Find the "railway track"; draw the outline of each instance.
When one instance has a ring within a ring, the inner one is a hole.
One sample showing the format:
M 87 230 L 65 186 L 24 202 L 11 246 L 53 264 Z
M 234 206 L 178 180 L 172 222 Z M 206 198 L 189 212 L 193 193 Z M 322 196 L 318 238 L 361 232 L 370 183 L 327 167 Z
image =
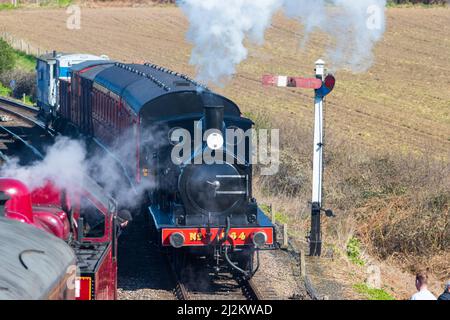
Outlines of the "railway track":
M 237 278 L 230 275 L 222 275 L 220 276 L 215 276 L 213 281 L 208 284 L 197 278 L 200 282 L 200 284 L 186 283 L 181 280 L 177 281 L 174 291 L 175 297 L 179 300 L 254 300 L 267 300 L 272 298 L 264 296 L 256 285 L 253 280 L 246 280 Z M 207 281 L 209 279 L 202 279 Z
M 196 300 L 267 300 L 276 299 L 276 295 L 267 286 L 267 279 L 259 279 L 258 275 L 249 281 L 230 274 L 214 275 L 201 259 L 190 259 L 183 268 L 183 272 L 179 273 L 175 272 L 174 264 L 169 257 L 168 253 L 160 248 L 150 225 L 146 222 L 144 217 L 141 215 L 136 217 L 129 229 L 119 239 L 119 277 L 118 281 L 119 299 L 133 299 Z
M 277 296 L 270 286 L 266 279 L 260 279 L 257 274 L 251 279 L 247 279 L 231 273 L 222 273 L 218 275 L 213 274 L 209 268 L 204 263 L 201 259 L 188 261 L 184 268 L 180 276 L 171 268 L 175 284 L 174 295 L 179 300 L 272 300 L 276 300 Z
M 0 156 L 3 161 L 7 161 L 13 157 L 19 157 L 21 164 L 26 164 L 34 160 L 39 159 L 44 157 L 46 147 L 53 142 L 54 134 L 46 129 L 44 123 L 38 119 L 38 110 L 4 98 L 0 98 L 0 113 L 3 121 L 0 122 Z
M 174 300 L 175 297 L 172 291 L 174 287 L 174 283 L 165 258 L 160 249 L 153 240 L 147 223 L 142 215 L 138 215 L 133 221 L 130 227 L 119 237 L 118 282 L 118 298 L 121 300 Z

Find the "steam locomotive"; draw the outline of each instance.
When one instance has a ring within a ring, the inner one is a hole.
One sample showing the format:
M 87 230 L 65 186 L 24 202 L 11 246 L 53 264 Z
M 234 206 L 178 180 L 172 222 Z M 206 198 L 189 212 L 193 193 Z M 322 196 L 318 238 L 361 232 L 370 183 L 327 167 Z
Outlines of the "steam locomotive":
M 217 273 L 224 267 L 249 277 L 253 275 L 259 265 L 253 261 L 260 249 L 270 249 L 276 245 L 274 226 L 258 205 L 252 194 L 251 134 L 247 134 L 254 124 L 251 120 L 243 117 L 236 104 L 186 76 L 152 64 L 127 64 L 110 61 L 100 60 L 83 62 L 71 67 L 69 79 L 59 79 L 59 102 L 51 116 L 51 125 L 56 131 L 75 137 L 83 136 L 101 148 L 115 160 L 130 188 L 135 189 L 145 185 L 145 198 L 141 201 L 145 214 L 157 232 L 160 245 L 171 249 L 177 254 L 206 256 Z M 117 152 L 117 137 L 126 137 L 125 144 L 131 147 L 128 153 Z M 181 144 L 185 147 L 174 161 L 174 152 Z M 205 160 L 205 154 L 216 159 L 211 163 Z M 237 134 L 228 137 L 229 130 Z
M 43 187 L 31 190 L 20 180 L 0 177 L 0 300 L 8 299 L 19 300 L 49 299 L 56 300 L 86 300 L 97 299 L 108 300 L 117 298 L 117 239 L 118 223 L 116 210 L 117 206 L 114 201 L 102 193 L 102 189 L 86 177 L 80 191 L 70 197 L 64 192 L 49 183 Z

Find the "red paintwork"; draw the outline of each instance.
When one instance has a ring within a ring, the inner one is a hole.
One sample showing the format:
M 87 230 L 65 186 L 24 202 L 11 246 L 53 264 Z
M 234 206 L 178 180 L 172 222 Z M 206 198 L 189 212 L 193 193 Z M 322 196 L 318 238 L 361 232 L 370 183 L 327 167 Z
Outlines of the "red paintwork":
M 293 77 L 288 79 L 291 87 L 297 87 L 307 89 L 318 89 L 322 86 L 322 82 L 320 79 L 314 78 L 305 78 L 297 77 Z
M 292 77 L 287 77 L 287 81 L 286 86 L 289 87 L 297 87 L 307 89 L 319 89 L 322 85 L 322 80 L 315 78 Z M 271 75 L 264 75 L 262 78 L 262 84 L 265 86 L 277 86 L 278 84 L 278 80 L 279 76 Z
M 31 194 L 31 200 L 33 204 L 37 206 L 41 205 L 56 206 L 61 206 L 61 191 L 54 186 L 49 182 L 42 187 L 34 189 Z M 65 203 L 70 206 L 69 202 Z
M 101 88 L 96 86 L 92 87 L 92 83 L 85 79 L 79 76 L 91 68 L 90 67 L 77 72 L 72 75 L 71 92 L 66 94 L 62 92 L 61 100 L 67 99 L 66 95 L 70 95 L 71 105 L 71 113 L 68 117 L 66 113 L 61 112 L 62 116 L 73 123 L 84 133 L 96 137 L 101 141 L 107 144 L 113 143 L 117 137 L 126 133 L 130 130 L 135 130 L 135 126 L 139 125 L 139 118 L 132 109 L 120 97 Z M 136 172 L 139 174 L 135 177 L 139 183 L 139 176 L 140 170 L 139 159 L 136 163 Z M 136 139 L 137 153 L 139 153 L 139 143 L 138 136 L 134 135 Z M 85 116 L 92 113 L 92 118 Z M 82 108 L 89 108 L 92 110 L 85 110 Z
M 76 300 L 91 300 L 92 298 L 92 278 L 87 276 L 83 277 L 79 277 L 77 280 L 79 283 L 79 288 L 77 288 L 77 295 Z
M 29 191 L 26 185 L 19 181 L 15 179 L 0 178 L 0 190 L 6 193 L 11 199 L 6 202 L 5 207 L 5 215 L 10 218 L 16 220 L 30 224 L 34 224 L 34 219 L 32 209 L 32 204 Z
M 70 231 L 69 221 L 66 213 L 62 210 L 58 208 L 46 207 L 33 207 L 33 213 L 35 221 L 39 221 L 43 225 L 47 227 L 49 231 L 59 238 L 64 240 L 68 240 Z
M 330 74 L 326 76 L 324 83 L 325 85 L 330 91 L 334 89 L 336 81 L 335 77 L 332 75 Z
M 106 257 L 98 271 L 96 275 L 95 286 L 95 300 L 104 300 L 117 299 L 117 284 L 116 277 L 114 276 L 117 272 L 117 264 L 116 259 L 114 259 L 112 255 L 111 246 L 110 246 L 107 253 Z M 113 281 L 110 280 L 113 279 Z
M 224 236 L 224 228 L 210 228 L 211 237 L 207 237 L 207 228 L 168 228 L 162 230 L 162 240 L 163 246 L 170 246 L 170 235 L 176 232 L 181 232 L 185 238 L 185 242 L 184 246 L 206 246 L 214 242 L 218 233 L 220 232 L 220 237 Z M 262 228 L 260 227 L 246 227 L 242 228 L 231 228 L 229 232 L 229 239 L 225 242 L 236 246 L 249 245 L 253 244 L 252 241 L 252 237 L 254 233 L 261 231 L 265 232 L 267 236 L 267 245 L 273 245 L 273 228 L 269 227 Z
M 57 207 L 48 207 L 54 205 L 60 205 L 59 200 L 57 203 L 55 198 L 59 198 L 59 192 L 49 184 L 42 188 L 37 190 L 36 194 L 33 195 L 25 184 L 18 180 L 9 178 L 0 178 L 0 190 L 9 195 L 11 199 L 5 203 L 5 213 L 6 217 L 33 225 L 40 229 L 43 229 L 66 241 L 69 235 L 69 223 L 66 212 Z M 32 199 L 39 199 L 38 203 L 39 207 L 34 207 Z M 48 197 L 44 197 L 42 192 L 46 190 L 50 191 Z

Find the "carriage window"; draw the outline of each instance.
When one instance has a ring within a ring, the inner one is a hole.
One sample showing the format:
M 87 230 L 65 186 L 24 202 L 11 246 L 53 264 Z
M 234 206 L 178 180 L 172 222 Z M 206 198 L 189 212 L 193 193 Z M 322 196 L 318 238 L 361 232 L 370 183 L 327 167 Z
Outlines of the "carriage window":
M 91 238 L 99 238 L 104 236 L 105 232 L 105 215 L 86 197 L 81 197 L 80 214 L 84 221 L 84 237 Z

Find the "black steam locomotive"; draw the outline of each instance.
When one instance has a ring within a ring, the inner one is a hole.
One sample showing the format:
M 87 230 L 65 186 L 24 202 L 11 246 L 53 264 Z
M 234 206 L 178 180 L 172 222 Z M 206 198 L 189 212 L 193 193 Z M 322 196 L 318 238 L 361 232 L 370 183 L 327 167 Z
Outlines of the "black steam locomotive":
M 56 130 L 69 135 L 90 137 L 117 160 L 132 188 L 145 187 L 145 210 L 159 234 L 160 245 L 172 248 L 176 251 L 207 256 L 213 263 L 218 272 L 223 265 L 249 276 L 258 268 L 253 256 L 259 249 L 273 247 L 275 243 L 274 227 L 265 214 L 261 211 L 252 195 L 251 135 L 252 121 L 243 117 L 237 105 L 228 99 L 213 92 L 186 76 L 152 64 L 126 64 L 107 61 L 89 61 L 73 66 L 68 80 L 59 79 L 59 105 L 52 113 L 52 126 Z M 114 149 L 117 137 L 125 137 L 131 151 L 125 156 Z

